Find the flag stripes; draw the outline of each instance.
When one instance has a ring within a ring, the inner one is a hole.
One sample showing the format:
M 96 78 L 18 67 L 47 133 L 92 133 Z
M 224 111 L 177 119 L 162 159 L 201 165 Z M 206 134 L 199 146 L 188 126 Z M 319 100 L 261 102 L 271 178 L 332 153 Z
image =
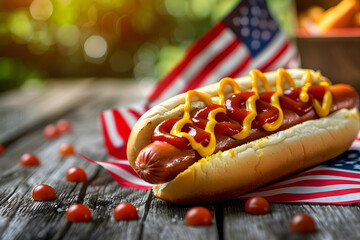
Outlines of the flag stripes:
M 226 36 L 229 34 L 221 34 L 226 30 L 226 26 L 221 22 L 219 22 L 211 29 L 201 38 L 190 46 L 188 50 L 180 61 L 170 73 L 169 73 L 159 82 L 157 86 L 153 91 L 148 98 L 149 102 L 153 102 L 159 98 L 164 92 L 166 92 L 169 87 L 178 79 L 178 75 L 185 70 L 188 66 L 193 64 L 194 61 L 199 61 L 200 63 L 202 59 L 197 57 L 198 54 L 207 49 L 208 45 L 212 43 L 214 39 L 219 39 L 221 40 L 218 45 L 213 43 L 212 47 L 216 47 L 221 44 L 222 41 L 226 43 Z M 206 58 L 206 56 L 202 58 Z
M 359 195 L 360 185 L 360 173 L 356 164 L 360 155 L 360 150 L 350 150 L 329 164 L 324 164 L 281 181 L 240 196 L 238 197 L 241 199 L 245 199 L 256 196 L 261 196 L 272 202 L 300 202 L 317 203 L 340 204 L 346 204 L 360 201 Z M 354 166 L 352 170 L 344 168 L 344 165 Z M 360 141 L 357 138 L 355 142 Z
M 95 163 L 105 168 L 114 179 L 116 181 L 122 186 L 124 187 L 140 189 L 151 189 L 153 185 L 146 182 L 140 178 L 137 175 L 129 164 L 127 160 L 125 161 L 94 161 L 83 155 L 81 155 L 83 158 L 92 163 Z

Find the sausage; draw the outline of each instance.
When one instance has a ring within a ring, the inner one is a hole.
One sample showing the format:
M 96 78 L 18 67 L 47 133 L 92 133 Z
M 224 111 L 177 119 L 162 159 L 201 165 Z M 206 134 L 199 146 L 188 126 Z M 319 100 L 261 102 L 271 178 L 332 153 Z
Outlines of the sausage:
M 136 160 L 136 171 L 138 175 L 142 177 L 146 181 L 151 183 L 155 183 L 166 182 L 172 180 L 177 174 L 183 171 L 188 167 L 200 159 L 200 155 L 195 151 L 191 149 L 181 149 L 174 146 L 166 142 L 162 141 L 155 141 L 143 149 L 139 154 Z
M 192 149 L 181 149 L 170 144 L 164 141 L 154 141 L 143 149 L 140 152 L 135 162 L 135 169 L 138 175 L 145 180 L 151 183 L 156 184 L 167 182 L 175 178 L 176 176 L 201 158 L 197 151 Z M 305 121 L 317 118 L 316 111 L 312 109 L 304 114 L 300 115 L 289 109 L 283 107 L 283 114 L 284 118 L 280 127 L 275 131 L 271 132 L 267 131 L 262 128 L 252 128 L 249 135 L 245 138 L 240 140 L 235 139 L 230 136 L 222 134 L 215 134 L 217 142 L 215 152 L 228 150 L 246 143 L 269 135 L 279 131 L 287 129 L 295 125 Z M 333 97 L 333 102 L 329 112 L 332 113 L 343 108 L 351 109 L 357 107 L 359 99 L 355 90 L 350 86 L 342 84 L 330 86 Z

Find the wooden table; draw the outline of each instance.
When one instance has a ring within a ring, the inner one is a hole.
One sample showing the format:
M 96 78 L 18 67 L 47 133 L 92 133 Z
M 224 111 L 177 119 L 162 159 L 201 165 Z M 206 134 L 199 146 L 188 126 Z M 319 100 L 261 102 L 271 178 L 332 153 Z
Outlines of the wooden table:
M 170 204 L 155 198 L 150 190 L 134 190 L 119 186 L 105 170 L 99 166 L 88 162 L 77 155 L 61 158 L 58 153 L 59 146 L 66 142 L 72 143 L 78 153 L 82 153 L 96 160 L 108 160 L 109 158 L 104 148 L 98 115 L 102 110 L 127 104 L 144 98 L 150 90 L 152 84 L 147 82 L 123 81 L 115 81 L 111 79 L 80 79 L 82 80 L 52 81 L 43 89 L 21 89 L 0 95 L 0 141 L 5 147 L 5 153 L 0 156 L 0 239 L 155 239 L 328 239 L 360 239 L 360 204 L 340 206 L 309 204 L 271 204 L 272 212 L 266 215 L 249 215 L 244 212 L 244 200 L 233 200 L 206 206 L 211 210 L 213 217 L 213 225 L 204 227 L 192 227 L 184 225 L 184 216 L 189 207 Z M 291 233 L 289 229 L 290 218 L 297 213 L 307 213 L 312 215 L 317 224 L 317 233 L 301 235 Z M 61 118 L 71 119 L 73 126 L 73 131 L 54 140 L 45 140 L 42 134 L 44 126 Z M 68 207 L 76 203 L 83 203 L 92 210 L 93 221 L 85 223 L 71 223 L 66 220 L 65 214 Z M 140 219 L 131 221 L 115 221 L 112 216 L 115 206 L 122 202 L 132 202 L 138 209 Z M 58 194 L 56 200 L 43 202 L 33 201 L 31 196 L 33 188 L 40 184 L 50 184 Z M 75 166 L 83 168 L 89 177 L 87 183 L 73 183 L 65 181 L 65 175 L 68 169 Z M 40 159 L 41 165 L 37 167 L 20 167 L 19 162 L 20 155 L 27 152 L 34 152 Z

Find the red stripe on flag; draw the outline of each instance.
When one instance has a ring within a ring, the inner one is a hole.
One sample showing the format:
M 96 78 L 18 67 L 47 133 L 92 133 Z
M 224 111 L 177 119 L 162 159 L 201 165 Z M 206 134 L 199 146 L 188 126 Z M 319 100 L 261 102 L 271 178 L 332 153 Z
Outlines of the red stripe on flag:
M 360 180 L 360 174 L 356 173 L 347 172 L 332 170 L 317 170 L 311 171 L 312 170 L 297 174 L 295 176 L 291 177 L 279 182 L 270 185 L 257 190 L 258 192 L 262 191 L 261 192 L 283 187 L 284 186 L 288 184 L 283 184 L 283 182 L 285 182 L 292 181 L 302 177 L 309 176 L 322 175 L 343 177 L 356 178 Z M 325 181 L 322 179 L 312 179 L 315 181 Z M 299 182 L 296 182 L 292 183 L 288 183 L 291 184 L 295 184 L 295 185 Z M 341 180 L 337 180 L 335 181 L 339 181 Z
M 290 43 L 288 39 L 282 46 L 279 51 L 262 66 L 262 67 L 258 69 L 263 72 L 266 72 L 273 63 L 277 61 L 290 46 Z
M 135 109 L 130 108 L 128 109 L 127 109 L 129 113 L 133 115 L 134 117 L 134 118 L 138 119 L 142 116 L 144 112 L 140 113 L 140 112 L 133 110 Z
M 188 51 L 182 59 L 173 70 L 170 71 L 157 86 L 154 90 L 149 96 L 148 101 L 155 101 L 168 87 L 168 86 L 172 84 L 180 73 L 186 68 L 188 64 L 191 64 L 191 60 L 206 48 L 212 41 L 214 39 L 224 31 L 227 27 L 221 22 L 219 22 L 202 37 L 195 42 L 191 45 Z
M 360 188 L 355 188 L 353 189 L 347 189 L 328 191 L 323 192 L 303 193 L 298 194 L 290 193 L 284 193 L 271 196 L 267 196 L 265 197 L 268 201 L 273 202 L 290 202 L 306 200 L 321 198 L 327 197 L 331 197 L 345 195 L 355 193 L 359 193 L 360 189 Z
M 129 188 L 144 189 L 151 189 L 152 187 L 150 186 L 142 185 L 134 183 L 120 176 L 105 168 L 108 173 L 113 177 L 115 181 L 119 183 L 121 186 Z M 115 166 L 120 168 L 132 174 L 136 174 L 130 166 L 129 165 L 118 163 L 105 161 L 104 163 L 109 164 L 115 165 Z M 81 154 L 79 155 L 89 162 L 96 164 L 98 164 L 99 161 L 95 161 Z M 121 165 L 121 167 L 119 166 L 117 165 Z M 128 168 L 129 166 L 130 168 L 130 169 Z M 137 178 L 139 178 L 137 175 Z
M 205 65 L 198 74 L 193 77 L 191 81 L 189 81 L 185 88 L 184 88 L 182 92 L 185 92 L 189 90 L 197 88 L 202 85 L 208 75 L 212 73 L 216 66 L 223 63 L 223 59 L 224 59 L 239 47 L 241 46 L 241 44 L 237 38 L 234 38 L 232 42 L 230 42 L 228 46 L 222 51 L 217 54 L 211 61 L 206 64 Z
M 353 185 L 359 184 L 360 186 L 360 181 L 347 180 L 329 179 L 311 179 L 307 180 L 303 180 L 296 182 L 288 184 L 281 185 L 275 186 L 271 186 L 264 188 L 259 189 L 254 192 L 262 192 L 280 189 L 281 188 L 300 187 L 320 187 L 336 185 L 345 184 L 355 184 Z
M 110 154 L 114 154 L 114 151 L 115 147 L 113 145 L 111 140 L 110 139 L 107 126 L 106 125 L 105 117 L 104 113 L 101 113 L 100 116 L 101 125 L 103 130 L 103 135 L 105 146 L 107 150 Z M 117 155 L 116 157 L 118 157 Z
M 119 162 L 113 162 L 107 161 L 106 164 L 109 164 L 122 169 L 126 171 L 139 179 L 141 179 L 130 165 L 128 164 L 123 163 Z
M 107 171 L 114 179 L 118 184 L 124 187 L 130 188 L 141 189 L 150 189 L 153 187 L 149 186 L 141 185 L 130 182 L 123 178 L 118 175 L 117 175 L 112 172 L 108 170 Z
M 122 115 L 118 110 L 114 109 L 112 111 L 116 125 L 115 125 L 118 132 L 121 136 L 125 143 L 128 139 L 131 131 L 131 129 L 127 122 L 123 117 Z
M 322 175 L 336 176 L 343 177 L 356 178 L 360 179 L 360 174 L 346 171 L 332 170 L 328 169 L 330 170 L 323 169 L 325 170 L 310 170 L 299 174 L 288 179 L 287 180 L 295 179 L 301 177 L 305 176 Z
M 232 78 L 239 77 L 240 77 L 240 73 L 241 75 L 243 71 L 247 68 L 251 61 L 251 59 L 250 55 L 247 55 L 243 61 L 238 67 L 234 69 L 232 73 L 229 74 L 229 77 L 234 77 Z

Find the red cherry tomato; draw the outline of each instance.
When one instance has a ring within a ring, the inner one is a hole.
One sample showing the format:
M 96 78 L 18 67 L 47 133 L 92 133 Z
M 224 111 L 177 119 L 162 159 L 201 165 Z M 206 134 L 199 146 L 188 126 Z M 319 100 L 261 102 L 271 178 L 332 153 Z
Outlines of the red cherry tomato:
M 271 212 L 271 209 L 269 203 L 265 198 L 261 197 L 253 197 L 249 199 L 248 199 L 245 205 L 245 212 L 251 214 L 266 214 Z
M 65 156 L 74 155 L 75 153 L 74 147 L 70 144 L 69 143 L 65 143 L 60 146 L 59 152 L 60 156 L 65 157 Z
M 25 166 L 36 166 L 40 164 L 39 160 L 37 156 L 31 153 L 26 153 L 22 155 L 20 159 L 20 165 Z
M 85 182 L 87 181 L 87 177 L 86 173 L 82 168 L 76 167 L 71 167 L 67 172 L 66 176 L 66 180 L 72 182 Z
M 202 207 L 191 207 L 187 212 L 185 217 L 185 221 L 187 225 L 195 226 L 210 225 L 212 224 L 212 220 L 210 211 L 206 208 Z
M 290 227 L 292 232 L 297 233 L 308 233 L 313 232 L 316 230 L 316 226 L 315 222 L 311 216 L 306 214 L 297 214 L 299 215 L 295 215 L 291 220 Z
M 117 220 L 133 220 L 138 219 L 138 213 L 136 207 L 130 203 L 121 203 L 115 207 L 114 214 L 114 218 Z
M 0 154 L 1 156 L 4 152 L 4 150 L 5 150 L 3 145 L 1 143 L 0 145 Z
M 44 129 L 43 134 L 46 139 L 53 139 L 59 137 L 60 135 L 61 134 L 56 126 L 52 124 L 47 125 Z
M 72 124 L 69 120 L 65 119 L 59 119 L 61 120 L 57 121 L 56 125 L 60 133 L 67 133 L 71 131 L 72 129 Z
M 41 184 L 34 188 L 32 194 L 32 198 L 36 201 L 43 201 L 52 200 L 56 198 L 56 194 L 54 189 L 50 186 L 45 184 Z
M 91 221 L 92 219 L 92 217 L 90 209 L 86 206 L 82 204 L 74 204 L 69 207 L 66 213 L 66 217 L 69 222 L 84 222 Z

